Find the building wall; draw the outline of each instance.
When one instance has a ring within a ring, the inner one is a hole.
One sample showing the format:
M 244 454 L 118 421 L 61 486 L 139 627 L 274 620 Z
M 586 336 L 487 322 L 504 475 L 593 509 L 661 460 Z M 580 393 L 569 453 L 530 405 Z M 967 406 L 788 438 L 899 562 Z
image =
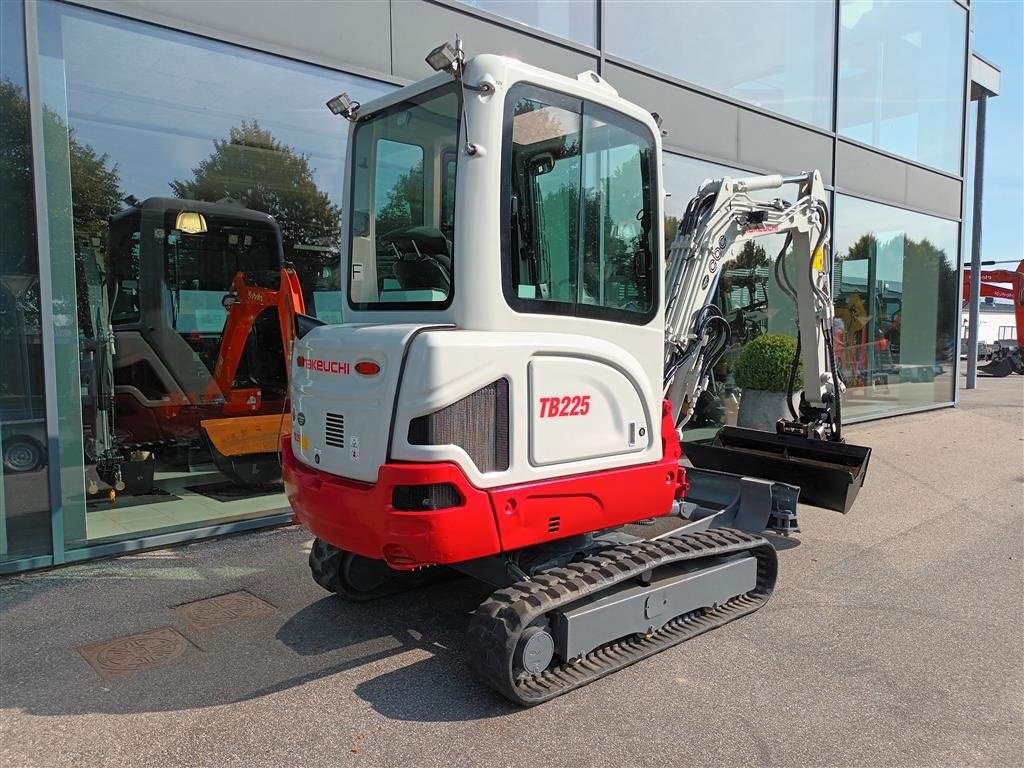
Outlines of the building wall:
M 241 197 L 279 220 L 286 258 L 296 262 L 310 310 L 330 322 L 342 319 L 335 260 L 346 125 L 322 105 L 342 89 L 363 100 L 429 74 L 422 57 L 435 45 L 460 33 L 470 54 L 496 51 L 569 76 L 596 69 L 627 98 L 663 116 L 665 132 L 666 217 L 677 218 L 703 177 L 819 168 L 833 197 L 836 253 L 844 263 L 836 293 L 847 333 L 848 412 L 859 419 L 954 402 L 956 355 L 943 359 L 947 339 L 955 339 L 964 186 L 962 177 L 969 9 L 955 0 L 879 5 L 869 1 L 679 4 L 635 1 L 385 0 L 178 3 L 174 0 L 49 0 L 4 4 L 4 79 L 26 99 L 17 147 L 25 159 L 19 171 L 22 207 L 15 216 L 38 225 L 22 232 L 24 249 L 3 254 L 3 275 L 22 322 L 35 323 L 40 333 L 16 351 L 46 376 L 20 380 L 17 401 L 41 457 L 30 471 L 5 470 L 0 519 L 0 568 L 19 569 L 116 552 L 143 542 L 159 543 L 285 519 L 283 497 L 276 493 L 240 494 L 196 484 L 195 467 L 167 435 L 189 415 L 183 410 L 158 429 L 159 480 L 163 497 L 100 503 L 94 490 L 97 462 L 89 457 L 99 427 L 86 379 L 103 373 L 82 362 L 82 349 L 98 344 L 95 308 L 104 302 L 89 274 L 114 248 L 106 218 L 125 207 L 118 197 L 216 200 Z M 221 289 L 200 271 L 187 278 L 189 260 L 178 244 L 176 331 L 196 356 L 207 355 Z M 751 265 L 737 265 L 717 300 L 733 304 L 762 290 L 764 302 L 736 319 L 742 334 L 789 330 L 776 285 L 754 279 Z M 125 374 L 138 389 L 160 393 L 162 370 L 136 368 Z M 153 412 L 140 409 L 118 421 L 143 444 Z M 126 319 L 133 310 L 128 301 L 146 277 L 135 274 L 118 283 Z M 145 237 L 125 245 L 126 263 L 148 257 Z M 755 256 L 758 265 L 770 264 L 782 243 L 767 242 Z M 900 340 L 902 302 L 915 310 L 906 338 Z M 23 437 L 5 428 L 0 437 L 8 447 Z M 122 363 L 134 349 L 127 338 L 118 342 Z M 28 257 L 38 237 L 39 261 Z

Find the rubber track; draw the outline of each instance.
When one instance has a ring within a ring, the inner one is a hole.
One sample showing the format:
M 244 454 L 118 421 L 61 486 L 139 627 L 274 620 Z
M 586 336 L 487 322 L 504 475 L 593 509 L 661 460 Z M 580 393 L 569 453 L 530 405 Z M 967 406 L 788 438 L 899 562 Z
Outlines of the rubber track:
M 495 592 L 477 608 L 469 624 L 466 653 L 470 668 L 479 679 L 515 703 L 526 706 L 542 703 L 760 608 L 773 591 L 777 573 L 777 557 L 774 548 L 762 537 L 728 527 L 615 547 L 568 566 L 546 570 L 532 579 Z M 653 634 L 644 636 L 635 635 L 613 641 L 572 662 L 551 667 L 535 676 L 514 677 L 513 655 L 521 633 L 539 617 L 658 567 L 678 562 L 748 552 L 757 559 L 757 578 L 755 588 L 717 607 L 701 609 L 674 618 Z

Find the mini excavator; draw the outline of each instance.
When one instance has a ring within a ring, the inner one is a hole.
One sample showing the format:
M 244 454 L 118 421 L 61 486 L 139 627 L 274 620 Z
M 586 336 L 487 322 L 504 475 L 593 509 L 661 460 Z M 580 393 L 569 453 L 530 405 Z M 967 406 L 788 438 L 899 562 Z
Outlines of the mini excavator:
M 760 608 L 774 590 L 778 558 L 764 531 L 792 532 L 801 480 L 814 487 L 823 504 L 845 512 L 864 479 L 870 449 L 843 443 L 840 399 L 843 389 L 831 344 L 832 311 L 829 213 L 819 172 L 705 181 L 692 201 L 666 257 L 663 247 L 661 133 L 656 116 L 625 100 L 594 71 L 570 79 L 497 55 L 465 57 L 459 44 L 440 46 L 426 58 L 438 74 L 363 106 L 342 95 L 327 104 L 351 122 L 343 255 L 347 324 L 305 327 L 294 345 L 291 376 L 291 432 L 282 443 L 283 477 L 295 518 L 315 535 L 309 565 L 318 584 L 350 600 L 367 600 L 418 584 L 431 567 L 446 566 L 495 588 L 469 620 L 467 663 L 481 681 L 520 706 L 536 705 Z M 751 238 L 785 234 L 790 255 L 777 261 L 778 278 L 798 309 L 802 392 L 799 405 L 774 433 L 738 430 L 725 443 L 705 447 L 701 469 L 684 467 L 680 434 L 728 339 L 728 323 L 709 301 L 724 264 Z M 791 189 L 790 202 L 753 193 Z M 649 520 L 668 525 L 656 535 L 642 535 Z

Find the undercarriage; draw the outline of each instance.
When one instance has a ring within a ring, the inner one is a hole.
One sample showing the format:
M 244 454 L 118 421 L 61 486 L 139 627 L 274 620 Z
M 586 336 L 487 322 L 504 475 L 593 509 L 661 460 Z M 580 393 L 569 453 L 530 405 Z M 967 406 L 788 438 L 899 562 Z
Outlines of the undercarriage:
M 378 561 L 345 551 L 317 538 L 308 557 L 315 582 L 348 601 L 363 602 L 415 588 L 459 572 L 498 588 L 472 614 L 467 632 L 466 659 L 476 677 L 509 700 L 524 707 L 539 704 L 758 609 L 770 597 L 777 575 L 776 549 L 763 536 L 728 527 L 710 528 L 712 517 L 681 522 L 658 535 L 646 539 L 618 529 L 442 567 L 397 571 Z

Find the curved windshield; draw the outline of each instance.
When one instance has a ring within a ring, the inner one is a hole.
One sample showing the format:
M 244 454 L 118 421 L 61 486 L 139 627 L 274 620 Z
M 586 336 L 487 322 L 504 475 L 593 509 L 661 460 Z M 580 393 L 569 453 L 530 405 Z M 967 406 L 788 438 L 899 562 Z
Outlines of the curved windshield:
M 358 122 L 353 141 L 353 179 L 350 236 L 349 303 L 355 309 L 403 309 L 448 307 L 453 293 L 455 161 L 462 101 L 456 82 L 443 87 L 407 100 Z

